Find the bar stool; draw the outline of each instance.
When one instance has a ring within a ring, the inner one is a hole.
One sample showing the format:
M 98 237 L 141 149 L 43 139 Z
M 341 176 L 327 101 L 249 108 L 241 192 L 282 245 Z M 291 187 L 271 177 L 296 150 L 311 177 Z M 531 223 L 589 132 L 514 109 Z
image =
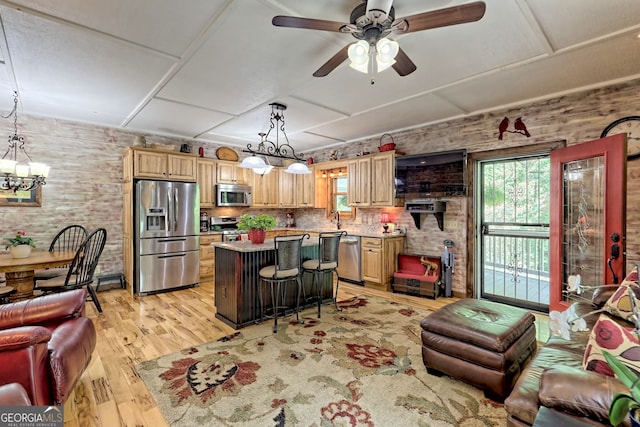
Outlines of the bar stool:
M 286 310 L 291 308 L 287 303 L 286 294 L 287 286 L 282 286 L 291 283 L 297 283 L 296 302 L 295 307 L 296 319 L 299 323 L 299 306 L 300 292 L 302 288 L 301 276 L 302 272 L 301 263 L 301 250 L 303 239 L 310 238 L 309 234 L 302 234 L 300 235 L 278 236 L 274 237 L 275 259 L 274 264 L 262 268 L 259 272 L 260 279 L 270 286 L 271 301 L 272 305 L 269 309 L 273 313 L 269 315 L 265 315 L 262 287 L 262 282 L 258 288 L 258 294 L 260 302 L 261 314 L 261 320 L 273 317 L 274 321 L 273 332 L 277 332 L 279 315 L 286 316 Z
M 331 276 L 330 286 L 333 287 L 333 274 L 336 273 L 337 279 L 335 297 L 332 297 L 337 312 L 341 310 L 337 307 L 337 293 L 340 279 L 337 274 L 339 247 L 341 237 L 347 235 L 346 231 L 340 231 L 338 232 L 324 232 L 319 234 L 318 258 L 305 261 L 302 265 L 303 269 L 303 273 L 307 272 L 313 274 L 312 287 L 312 291 L 313 295 L 307 298 L 305 296 L 305 301 L 312 300 L 317 300 L 318 318 L 321 318 L 321 307 L 324 296 L 324 280 L 319 280 L 327 274 Z

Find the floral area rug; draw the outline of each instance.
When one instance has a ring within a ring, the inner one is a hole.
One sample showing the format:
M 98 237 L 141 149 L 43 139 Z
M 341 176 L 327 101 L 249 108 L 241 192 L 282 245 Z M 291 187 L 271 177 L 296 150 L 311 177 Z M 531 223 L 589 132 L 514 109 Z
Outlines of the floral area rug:
M 230 336 L 139 364 L 137 370 L 156 400 L 168 423 L 173 426 L 369 426 L 506 426 L 506 413 L 503 406 L 485 398 L 481 390 L 446 376 L 438 377 L 427 374 L 421 358 L 420 322 L 429 312 L 369 296 L 355 298 L 339 303 L 343 311 L 337 312 L 333 306 L 323 306 L 322 318 L 318 320 L 314 308 L 301 313 L 304 324 L 297 324 L 294 317 L 281 322 L 277 333 L 272 333 L 272 321 L 248 327 Z

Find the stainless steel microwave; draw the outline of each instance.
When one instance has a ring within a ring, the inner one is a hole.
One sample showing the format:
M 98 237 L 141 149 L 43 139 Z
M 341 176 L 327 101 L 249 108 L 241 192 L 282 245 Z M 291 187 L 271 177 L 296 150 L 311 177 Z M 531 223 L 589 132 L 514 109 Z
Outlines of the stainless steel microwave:
M 251 187 L 246 185 L 228 184 L 216 184 L 216 206 L 251 206 L 252 198 Z

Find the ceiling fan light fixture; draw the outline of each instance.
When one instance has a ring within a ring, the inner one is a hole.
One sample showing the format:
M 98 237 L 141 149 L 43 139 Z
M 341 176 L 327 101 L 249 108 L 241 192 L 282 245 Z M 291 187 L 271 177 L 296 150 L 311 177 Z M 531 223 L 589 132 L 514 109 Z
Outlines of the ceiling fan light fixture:
M 359 40 L 359 41 L 350 45 L 348 49 L 348 56 L 352 63 L 358 65 L 367 63 L 369 56 L 369 44 L 364 40 Z

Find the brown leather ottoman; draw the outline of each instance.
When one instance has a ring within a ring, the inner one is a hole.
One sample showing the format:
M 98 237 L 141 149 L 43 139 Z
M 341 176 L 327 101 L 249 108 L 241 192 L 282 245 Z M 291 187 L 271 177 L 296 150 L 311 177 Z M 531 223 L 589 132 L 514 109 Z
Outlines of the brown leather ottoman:
M 441 308 L 422 320 L 422 355 L 425 366 L 430 374 L 440 375 L 445 374 L 476 386 L 484 390 L 486 396 L 494 400 L 502 401 L 508 396 L 526 364 L 534 354 L 537 346 L 534 315 L 525 310 L 493 302 L 474 299 L 463 299 Z

